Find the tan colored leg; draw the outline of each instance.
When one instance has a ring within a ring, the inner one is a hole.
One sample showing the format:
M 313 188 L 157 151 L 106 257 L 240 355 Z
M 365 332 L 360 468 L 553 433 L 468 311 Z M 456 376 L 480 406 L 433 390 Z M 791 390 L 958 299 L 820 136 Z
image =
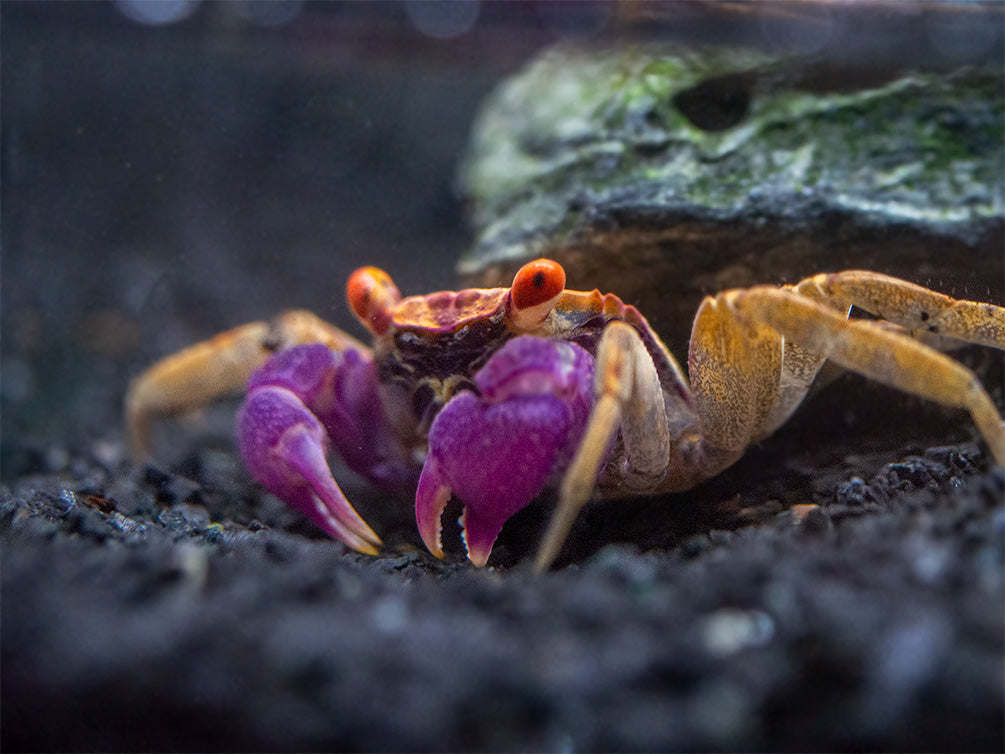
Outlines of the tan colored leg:
M 612 442 L 619 429 L 632 465 L 623 484 L 641 492 L 655 490 L 666 474 L 670 442 L 662 389 L 655 367 L 638 334 L 630 325 L 616 321 L 608 325 L 597 348 L 595 387 L 597 398 L 581 443 L 563 478 L 555 511 L 537 554 L 536 568 L 540 571 L 546 570 L 558 555 L 576 517 L 594 491 L 597 479 Z
M 702 434 L 706 442 L 721 453 L 721 466 L 725 467 L 736 461 L 769 422 L 781 389 L 783 346 L 779 333 L 762 323 L 737 319 L 721 294 L 715 298 L 709 297 L 702 302 L 693 325 L 688 358 L 691 389 L 702 420 Z
M 783 286 L 783 290 L 794 291 L 847 317 L 853 305 L 883 319 L 872 321 L 872 326 L 915 340 L 941 352 L 950 352 L 970 342 L 1002 348 L 1005 329 L 1001 308 L 987 304 L 958 300 L 893 277 L 868 271 L 849 271 L 835 274 L 821 274 L 804 280 L 794 286 Z M 788 419 L 804 398 L 826 360 L 824 356 L 783 338 L 778 400 L 771 415 L 754 441 L 770 434 Z M 835 363 L 831 371 L 835 377 L 840 369 Z
M 986 391 L 969 369 L 924 343 L 933 334 L 1005 348 L 1005 308 L 958 300 L 876 273 L 851 272 L 812 277 L 791 288 L 765 286 L 729 291 L 704 300 L 696 317 L 689 350 L 690 387 L 701 419 L 701 439 L 685 432 L 659 447 L 667 447 L 667 479 L 649 492 L 685 489 L 737 461 L 747 446 L 777 427 L 794 410 L 826 360 L 915 395 L 969 411 L 998 463 L 1005 463 L 1005 426 Z M 610 324 L 598 348 L 597 401 L 582 443 L 564 479 L 557 508 L 539 551 L 535 567 L 545 570 L 555 559 L 579 510 L 589 499 L 610 443 L 619 428 L 629 448 L 628 432 L 633 426 L 643 447 L 646 428 L 656 426 L 650 419 L 638 420 L 643 407 L 662 406 L 635 369 L 639 354 L 649 360 L 642 343 L 627 324 Z M 890 321 L 847 320 L 852 304 Z M 628 421 L 628 406 L 636 419 Z
M 158 362 L 133 380 L 125 398 L 125 417 L 127 437 L 131 453 L 137 458 L 149 457 L 151 424 L 158 418 L 192 411 L 226 395 L 240 392 L 245 386 L 252 372 L 264 363 L 270 354 L 281 348 L 303 343 L 322 342 L 337 350 L 349 348 L 368 349 L 352 337 L 308 312 L 299 310 L 283 313 L 273 323 L 255 322 L 240 326 L 189 347 Z
M 955 338 L 966 342 L 1005 349 L 1005 308 L 986 303 L 957 299 L 893 277 L 869 271 L 846 271 L 839 273 L 817 275 L 800 283 L 796 290 L 810 296 L 810 289 L 815 288 L 821 296 L 833 302 L 839 309 L 854 305 L 880 318 L 901 326 L 910 331 L 925 332 Z
M 866 320 L 848 320 L 833 308 L 790 290 L 764 286 L 728 292 L 720 296 L 742 321 L 764 323 L 808 351 L 822 355 L 845 368 L 901 390 L 949 406 L 968 410 L 998 463 L 1005 463 L 1005 428 L 994 404 L 974 374 L 953 359 L 915 340 Z M 1002 347 L 1005 343 L 1005 309 L 991 305 L 957 301 L 904 282 L 871 273 L 847 273 L 813 278 L 826 295 L 830 287 L 836 300 L 858 285 L 850 303 L 877 310 L 901 326 L 911 328 L 912 322 L 935 323 L 940 332 L 964 340 Z

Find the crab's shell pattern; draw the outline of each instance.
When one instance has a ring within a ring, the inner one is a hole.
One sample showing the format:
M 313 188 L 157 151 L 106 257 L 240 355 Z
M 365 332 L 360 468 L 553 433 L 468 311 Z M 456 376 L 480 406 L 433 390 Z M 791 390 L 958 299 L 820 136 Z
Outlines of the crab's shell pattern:
M 502 313 L 509 288 L 493 288 L 489 289 L 467 289 L 459 291 L 444 291 L 422 296 L 413 296 L 403 299 L 395 309 L 392 319 L 393 326 L 399 330 L 416 331 L 427 331 L 431 333 L 444 333 L 455 332 L 477 321 L 486 320 Z

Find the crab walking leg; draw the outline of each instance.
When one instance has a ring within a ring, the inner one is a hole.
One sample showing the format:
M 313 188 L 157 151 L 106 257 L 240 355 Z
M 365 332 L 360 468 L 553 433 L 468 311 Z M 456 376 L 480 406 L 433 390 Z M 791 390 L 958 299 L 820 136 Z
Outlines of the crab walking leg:
M 783 286 L 783 290 L 793 291 L 835 311 L 846 317 L 854 305 L 881 318 L 870 323 L 870 327 L 917 341 L 943 353 L 948 353 L 970 343 L 1005 348 L 1005 309 L 989 304 L 960 300 L 887 275 L 868 271 L 847 271 L 815 275 L 793 286 Z M 805 396 L 827 357 L 811 351 L 784 338 L 781 342 L 782 359 L 778 399 L 771 416 L 754 439 L 768 435 L 788 419 Z M 835 363 L 832 376 L 840 371 Z
M 666 475 L 670 450 L 670 439 L 661 385 L 655 367 L 638 334 L 630 325 L 615 320 L 606 329 L 598 345 L 594 390 L 597 397 L 584 435 L 560 486 L 558 503 L 537 554 L 536 568 L 540 571 L 546 570 L 558 555 L 576 517 L 593 492 L 602 467 L 617 432 L 621 431 L 627 452 L 632 459 L 631 476 L 625 482 L 644 491 L 655 489 Z
M 276 349 L 300 343 L 319 342 L 337 350 L 354 349 L 366 352 L 366 347 L 348 335 L 306 311 L 298 310 L 283 313 L 273 323 L 255 322 L 243 325 L 196 344 L 160 361 L 133 380 L 125 399 L 126 432 L 131 452 L 140 459 L 150 454 L 150 431 L 153 420 L 198 409 L 225 395 L 238 393 L 243 390 L 250 376 Z
M 559 500 L 538 550 L 535 562 L 535 569 L 540 572 L 547 570 L 557 557 L 579 512 L 589 499 L 606 452 L 620 424 L 621 408 L 619 398 L 608 393 L 600 396 L 595 406 L 582 442 L 569 469 L 563 478 L 559 493 Z
M 801 294 L 831 302 L 838 308 L 846 309 L 853 305 L 913 332 L 920 332 L 950 337 L 967 342 L 1001 349 L 1005 348 L 1005 308 L 986 303 L 957 299 L 893 277 L 869 271 L 846 271 L 838 273 L 816 275 L 803 281 L 796 286 L 796 291 Z
M 863 320 L 848 320 L 833 309 L 790 290 L 767 287 L 755 287 L 722 293 L 720 298 L 736 316 L 752 326 L 767 325 L 807 350 L 817 353 L 845 368 L 909 393 L 949 406 L 967 409 L 988 445 L 997 463 L 1005 465 L 1005 425 L 992 401 L 975 375 L 967 368 L 945 355 L 921 343 Z M 958 329 L 958 338 L 967 335 L 982 343 L 990 339 L 995 346 L 994 321 L 1000 318 L 1001 308 L 977 304 L 991 314 L 989 327 L 969 328 L 966 323 L 968 315 L 957 316 L 950 305 L 942 319 Z M 887 315 L 902 319 L 897 324 L 905 324 L 900 314 L 886 310 Z
M 138 459 L 150 454 L 150 434 L 152 421 L 156 418 L 194 410 L 225 394 L 236 393 L 243 389 L 251 373 L 269 356 L 262 344 L 268 336 L 269 328 L 265 322 L 254 322 L 235 328 L 189 347 L 158 362 L 132 381 L 125 399 L 126 428 L 130 450 Z
M 783 341 L 777 332 L 763 324 L 740 321 L 727 307 L 721 296 L 706 298 L 700 306 L 692 329 L 688 358 L 691 387 L 702 421 L 702 434 L 706 443 L 715 450 L 720 462 L 712 474 L 738 460 L 753 439 L 763 434 L 764 427 L 776 422 L 775 409 L 781 397 L 785 402 L 798 401 L 805 382 L 818 363 L 812 359 L 799 368 L 800 359 L 793 356 L 785 368 Z M 793 396 L 788 396 L 788 386 L 782 378 L 791 370 L 796 377 Z

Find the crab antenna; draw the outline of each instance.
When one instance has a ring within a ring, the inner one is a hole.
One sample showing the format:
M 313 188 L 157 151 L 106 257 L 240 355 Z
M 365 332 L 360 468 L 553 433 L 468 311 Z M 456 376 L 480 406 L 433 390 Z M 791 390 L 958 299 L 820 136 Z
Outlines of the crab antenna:
M 546 259 L 538 259 L 524 265 L 515 275 L 510 294 L 508 310 L 508 318 L 512 326 L 519 331 L 531 331 L 539 327 L 552 310 L 565 288 L 566 276 L 564 270 L 559 263 Z
M 401 301 L 401 294 L 387 273 L 377 267 L 367 266 L 358 269 L 351 274 L 347 282 L 346 293 L 349 305 L 360 322 L 373 334 L 382 335 L 389 329 L 392 319 L 392 310 Z

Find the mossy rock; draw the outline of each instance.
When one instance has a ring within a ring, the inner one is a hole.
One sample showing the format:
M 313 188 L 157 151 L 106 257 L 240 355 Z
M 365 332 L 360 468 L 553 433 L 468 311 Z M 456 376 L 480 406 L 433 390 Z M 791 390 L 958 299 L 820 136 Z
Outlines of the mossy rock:
M 784 57 L 753 49 L 692 49 L 653 44 L 603 47 L 565 44 L 551 49 L 499 87 L 483 107 L 462 172 L 462 184 L 469 199 L 477 240 L 458 266 L 466 283 L 504 285 L 518 265 L 530 258 L 549 255 L 567 265 L 570 287 L 610 290 L 637 305 L 674 346 L 684 341 L 700 296 L 737 285 L 792 282 L 816 272 L 862 267 L 898 275 L 956 295 L 998 301 L 1002 299 L 1005 177 L 1005 111 L 1002 62 L 943 70 L 884 68 Z

